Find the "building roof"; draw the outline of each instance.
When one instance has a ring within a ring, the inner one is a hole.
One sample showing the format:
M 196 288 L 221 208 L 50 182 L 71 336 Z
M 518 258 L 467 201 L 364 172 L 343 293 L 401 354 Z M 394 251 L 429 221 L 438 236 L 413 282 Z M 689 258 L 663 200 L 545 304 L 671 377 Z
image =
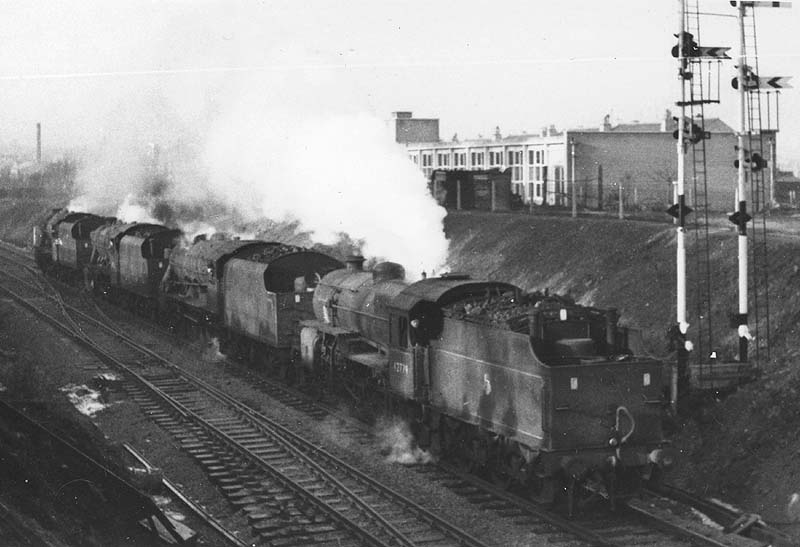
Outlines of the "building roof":
M 778 170 L 776 174 L 776 182 L 789 183 L 800 183 L 800 179 L 791 171 L 786 171 Z
M 410 147 L 428 148 L 437 147 L 457 147 L 474 146 L 487 147 L 529 143 L 533 141 L 544 143 L 551 139 L 564 136 L 564 131 L 559 131 L 552 127 L 540 133 L 526 133 L 515 135 L 510 135 L 499 138 L 491 138 L 481 137 L 473 139 L 469 139 L 448 141 L 442 140 L 435 142 L 422 142 L 406 143 Z M 614 126 L 608 126 L 604 129 L 597 127 L 568 129 L 568 133 L 593 133 L 602 134 L 625 133 L 667 133 L 671 134 L 674 129 L 674 121 L 665 122 L 645 123 L 636 122 L 619 124 Z M 712 133 L 722 133 L 733 134 L 734 130 L 719 118 L 706 118 L 705 123 L 705 131 Z
M 545 136 L 539 134 L 531 134 L 511 135 L 503 137 L 499 139 L 491 138 L 485 138 L 450 140 L 442 140 L 435 142 L 414 142 L 404 143 L 410 148 L 417 148 L 440 147 L 444 148 L 451 147 L 455 148 L 468 146 L 473 147 L 487 147 L 529 143 L 533 140 L 538 140 L 544 142 L 549 139 L 563 136 L 563 132 L 559 132 Z
M 613 133 L 656 133 L 671 132 L 674 130 L 673 123 L 668 126 L 666 130 L 662 129 L 662 123 L 658 122 L 654 123 L 644 123 L 635 122 L 631 123 L 625 123 L 616 125 L 604 130 L 599 128 L 580 128 L 570 129 L 569 132 Z M 734 130 L 719 118 L 707 118 L 705 121 L 705 130 L 714 133 L 734 133 Z

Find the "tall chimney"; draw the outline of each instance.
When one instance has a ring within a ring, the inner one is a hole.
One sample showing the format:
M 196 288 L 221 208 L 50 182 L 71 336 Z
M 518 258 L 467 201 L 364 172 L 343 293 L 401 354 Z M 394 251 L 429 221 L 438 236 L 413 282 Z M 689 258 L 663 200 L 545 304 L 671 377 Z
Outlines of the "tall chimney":
M 41 164 L 41 123 L 36 123 L 36 137 L 37 141 L 36 156 L 37 164 Z

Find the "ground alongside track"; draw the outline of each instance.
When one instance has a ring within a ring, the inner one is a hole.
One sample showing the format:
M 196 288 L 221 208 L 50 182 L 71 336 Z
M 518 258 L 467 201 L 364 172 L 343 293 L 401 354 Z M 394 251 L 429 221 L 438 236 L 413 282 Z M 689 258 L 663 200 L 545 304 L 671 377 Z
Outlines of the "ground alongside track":
M 543 289 L 570 294 L 583 304 L 618 307 L 625 322 L 643 329 L 648 348 L 657 355 L 665 355 L 664 331 L 674 320 L 674 227 L 669 224 L 593 217 L 576 220 L 561 216 L 461 213 L 448 216 L 445 229 L 451 243 L 450 269 L 513 282 L 527 289 Z M 781 232 L 771 240 L 772 360 L 763 364 L 765 374 L 762 379 L 682 422 L 673 442 L 683 450 L 683 460 L 678 483 L 695 491 L 717 494 L 773 521 L 787 521 L 786 506 L 792 494 L 800 491 L 800 362 L 800 241 L 800 219 L 782 215 L 771 221 Z M 722 221 L 711 229 L 712 270 L 721 292 L 714 314 L 719 324 L 727 323 L 726 314 L 736 307 L 736 233 Z M 32 222 L 50 208 L 50 203 L 1 203 L 0 208 L 0 238 L 23 244 L 29 242 Z M 733 353 L 733 332 L 719 345 L 722 355 Z

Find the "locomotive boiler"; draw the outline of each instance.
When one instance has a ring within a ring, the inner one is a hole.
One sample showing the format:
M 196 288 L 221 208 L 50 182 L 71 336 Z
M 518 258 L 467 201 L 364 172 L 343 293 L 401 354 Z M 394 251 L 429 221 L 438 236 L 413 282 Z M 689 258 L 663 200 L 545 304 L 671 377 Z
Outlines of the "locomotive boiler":
M 361 271 L 359 259 L 352 259 L 346 269 L 335 271 L 321 279 L 313 299 L 316 319 L 302 323 L 301 356 L 307 371 L 329 382 L 347 384 L 353 394 L 382 393 L 413 422 L 418 443 L 512 487 L 522 489 L 542 499 L 552 500 L 559 491 L 574 494 L 578 485 L 599 485 L 613 499 L 627 495 L 671 465 L 672 455 L 662 434 L 664 368 L 661 362 L 643 355 L 633 331 L 619 325 L 616 311 L 579 306 L 566 299 L 538 293 L 527 294 L 509 283 L 473 280 L 467 276 L 449 275 L 407 283 L 399 266 L 384 262 L 372 272 Z

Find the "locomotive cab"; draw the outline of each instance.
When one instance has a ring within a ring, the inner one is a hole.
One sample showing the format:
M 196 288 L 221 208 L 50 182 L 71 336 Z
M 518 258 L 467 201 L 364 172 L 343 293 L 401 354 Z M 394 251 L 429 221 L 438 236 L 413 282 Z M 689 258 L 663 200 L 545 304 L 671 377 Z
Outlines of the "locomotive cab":
M 433 340 L 439 337 L 442 331 L 444 318 L 440 307 L 428 301 L 422 301 L 407 312 L 392 310 L 390 314 L 390 344 L 400 347 L 427 346 Z

